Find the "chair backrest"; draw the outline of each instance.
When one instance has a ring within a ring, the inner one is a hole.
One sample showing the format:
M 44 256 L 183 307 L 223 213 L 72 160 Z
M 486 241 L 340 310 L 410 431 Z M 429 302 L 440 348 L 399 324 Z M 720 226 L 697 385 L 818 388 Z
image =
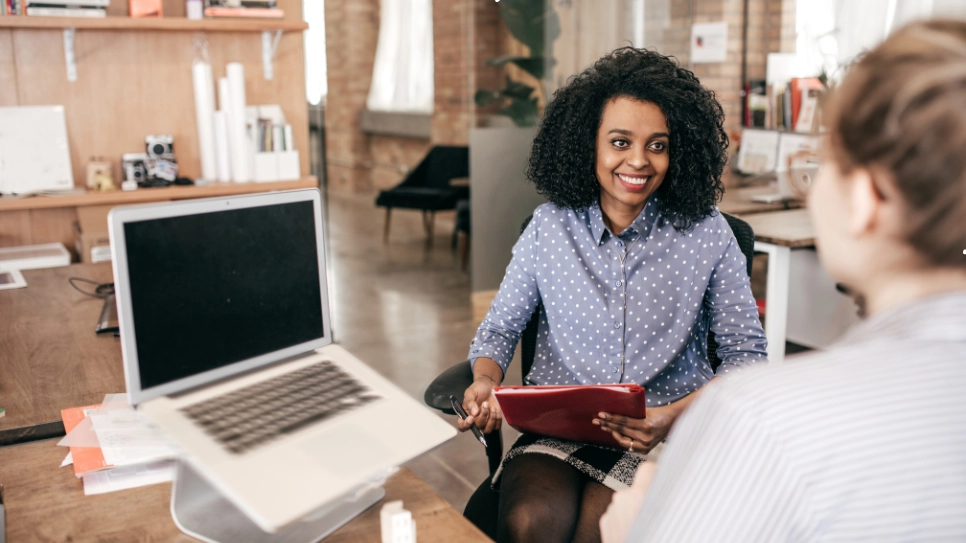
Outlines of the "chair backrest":
M 522 334 L 520 343 L 521 353 L 521 370 L 524 380 L 529 373 L 534 359 L 538 336 L 538 325 L 543 308 L 542 304 L 537 307 Z M 745 255 L 747 263 L 747 272 L 750 278 L 752 270 L 752 262 L 754 255 L 754 235 L 753 230 L 749 224 L 740 218 L 722 212 L 737 240 L 741 252 Z M 708 356 L 711 367 L 714 372 L 720 364 L 720 359 L 716 356 L 717 344 L 714 339 L 713 334 L 709 333 L 708 340 Z M 532 218 L 532 215 L 525 219 L 521 227 L 521 236 Z
M 456 178 L 469 177 L 469 147 L 457 146 L 434 146 L 418 165 L 405 178 L 402 185 L 407 186 L 412 186 L 442 188 L 450 188 L 450 180 Z

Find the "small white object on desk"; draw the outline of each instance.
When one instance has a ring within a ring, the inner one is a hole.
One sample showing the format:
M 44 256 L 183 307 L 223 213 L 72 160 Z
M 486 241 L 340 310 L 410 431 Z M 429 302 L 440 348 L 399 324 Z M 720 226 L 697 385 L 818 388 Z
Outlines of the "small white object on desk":
M 137 190 L 138 186 L 136 181 L 130 180 L 122 182 L 121 187 L 123 191 L 132 191 Z
M 26 270 L 61 267 L 70 265 L 70 254 L 61 242 L 37 245 L 13 247 L 9 247 L 0 249 L 0 271 L 19 270 Z
M 416 526 L 410 511 L 403 509 L 402 502 L 397 500 L 385 504 L 380 511 L 382 543 L 416 543 Z

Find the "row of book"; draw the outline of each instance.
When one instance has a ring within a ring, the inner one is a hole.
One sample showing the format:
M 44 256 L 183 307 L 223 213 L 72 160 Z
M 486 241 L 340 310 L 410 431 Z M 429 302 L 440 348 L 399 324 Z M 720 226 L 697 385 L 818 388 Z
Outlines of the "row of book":
M 0 0 L 0 14 L 5 15 L 57 16 L 80 17 L 105 17 L 110 0 L 83 0 L 79 3 L 66 3 L 55 0 Z
M 280 18 L 284 17 L 284 11 L 276 6 L 275 0 L 224 0 L 205 0 L 204 16 L 216 18 L 221 17 Z
M 750 127 L 807 133 L 817 132 L 821 124 L 821 98 L 825 91 L 825 87 L 818 78 L 793 78 L 784 85 L 769 84 L 763 80 L 752 80 L 745 85 L 745 101 L 743 105 L 743 126 Z
M 0 0 L 0 15 L 20 15 L 100 18 L 106 17 L 106 10 L 111 0 L 74 0 L 69 3 L 56 0 Z M 284 18 L 284 10 L 277 7 L 274 0 L 205 0 L 204 17 L 218 18 L 225 17 L 260 18 Z M 157 8 L 151 13 L 160 14 L 160 0 L 156 0 Z

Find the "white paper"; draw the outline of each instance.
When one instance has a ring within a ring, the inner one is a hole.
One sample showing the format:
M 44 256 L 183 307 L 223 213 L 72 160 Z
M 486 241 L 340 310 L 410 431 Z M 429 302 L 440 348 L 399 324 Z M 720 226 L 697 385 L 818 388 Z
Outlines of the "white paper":
M 228 83 L 228 96 L 229 106 L 227 110 L 229 114 L 228 123 L 232 180 L 236 182 L 246 182 L 251 181 L 251 175 L 250 162 L 254 160 L 246 130 L 246 101 L 244 67 L 239 63 L 229 63 L 226 68 Z
M 228 133 L 227 117 L 224 111 L 218 111 L 214 112 L 215 145 L 217 165 L 217 180 L 222 183 L 231 181 L 229 138 Z
M 213 115 L 215 108 L 212 70 L 210 65 L 206 62 L 195 62 L 192 69 L 198 138 L 202 173 L 202 178 L 209 181 L 214 181 L 217 176 L 217 160 L 215 152 L 214 129 L 214 122 Z
M 172 481 L 175 475 L 176 465 L 174 461 L 163 461 L 149 464 L 108 469 L 87 474 L 83 476 L 84 490 L 85 495 L 93 495 Z
M 73 464 L 72 455 L 70 451 L 65 458 L 60 466 L 61 467 L 63 467 L 68 466 Z
M 696 23 L 692 25 L 691 42 L 691 60 L 692 64 L 707 63 L 716 63 L 725 62 L 727 57 L 727 42 L 728 24 L 724 21 L 708 23 Z
M 138 413 L 133 410 L 113 410 L 103 414 L 92 414 L 90 418 L 98 437 L 103 455 L 106 463 L 115 466 L 127 466 L 176 457 L 178 451 L 171 442 L 162 435 L 159 429 L 151 425 Z
M 780 132 L 772 131 L 745 129 L 742 134 L 740 147 L 737 160 L 737 167 L 742 173 L 757 174 L 775 171 L 777 163 L 777 156 L 780 136 Z

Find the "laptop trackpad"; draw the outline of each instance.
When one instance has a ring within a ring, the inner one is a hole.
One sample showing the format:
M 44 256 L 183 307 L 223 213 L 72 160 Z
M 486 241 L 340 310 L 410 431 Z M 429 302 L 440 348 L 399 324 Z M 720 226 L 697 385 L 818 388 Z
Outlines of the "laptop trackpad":
M 387 448 L 378 437 L 371 434 L 364 428 L 345 426 L 329 431 L 304 443 L 301 448 L 320 462 L 322 466 L 333 472 L 344 475 L 376 465 L 386 466 Z

